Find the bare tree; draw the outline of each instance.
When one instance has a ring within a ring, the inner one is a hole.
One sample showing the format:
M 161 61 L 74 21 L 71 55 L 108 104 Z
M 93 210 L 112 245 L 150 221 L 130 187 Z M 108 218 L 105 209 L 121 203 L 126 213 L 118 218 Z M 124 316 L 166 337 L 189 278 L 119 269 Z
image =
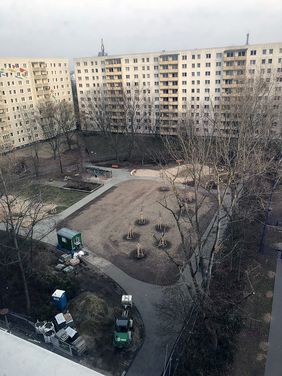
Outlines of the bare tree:
M 82 128 L 86 130 L 90 130 L 99 132 L 106 137 L 109 142 L 109 145 L 115 155 L 117 162 L 119 162 L 119 152 L 121 140 L 120 135 L 124 133 L 124 129 L 121 125 L 124 121 L 124 114 L 123 110 L 119 110 L 121 99 L 120 94 L 118 97 L 112 92 L 103 87 L 96 90 L 89 91 L 82 100 L 81 109 L 81 118 Z
M 76 125 L 76 121 L 74 112 L 73 108 L 71 104 L 65 101 L 61 101 L 56 103 L 54 116 L 58 127 L 65 138 L 69 150 L 71 149 L 72 141 L 73 135 L 74 137 L 74 132 Z
M 7 157 L 1 160 L 0 171 L 0 222 L 5 226 L 7 237 L 10 239 L 11 243 L 7 265 L 11 264 L 15 264 L 19 265 L 26 303 L 26 309 L 28 313 L 31 308 L 31 304 L 27 276 L 32 267 L 33 239 L 34 228 L 37 224 L 48 216 L 48 213 L 44 211 L 44 203 L 42 202 L 40 194 L 33 194 L 31 189 L 28 186 L 28 182 L 19 176 L 16 166 L 16 161 L 11 157 Z M 29 255 L 23 251 L 23 244 L 28 240 L 30 244 Z M 7 259 L 5 256 L 4 264 Z M 4 260 L 1 258 L 0 263 Z
M 38 105 L 36 116 L 36 123 L 40 126 L 43 136 L 46 141 L 50 146 L 53 153 L 54 161 L 58 156 L 61 174 L 63 172 L 62 157 L 61 155 L 64 142 L 63 131 L 61 126 L 60 117 L 60 111 L 58 111 L 58 104 L 54 101 L 50 100 L 46 100 Z
M 21 118 L 22 127 L 25 135 L 28 139 L 30 154 L 34 169 L 36 177 L 40 176 L 39 175 L 39 141 L 42 136 L 42 131 L 40 126 L 37 121 L 36 114 L 36 109 L 32 108 L 27 109 L 26 106 L 22 106 L 19 111 L 19 114 Z
M 141 88 L 138 83 L 124 87 L 120 87 L 119 90 L 114 90 L 110 87 L 101 87 L 86 93 L 81 105 L 81 120 L 84 129 L 89 130 L 99 131 L 106 137 L 109 142 L 111 147 L 115 154 L 117 162 L 119 159 L 119 151 L 122 139 L 127 141 L 127 158 L 130 159 L 135 148 L 140 146 L 136 140 L 139 134 L 155 134 L 158 123 L 158 112 L 156 112 L 153 94 L 151 94 L 150 90 Z
M 193 113 L 181 114 L 181 121 L 176 139 L 167 138 L 165 142 L 170 155 L 173 159 L 183 161 L 183 166 L 175 176 L 166 176 L 175 195 L 179 208 L 177 212 L 163 203 L 166 208 L 173 214 L 182 239 L 182 248 L 189 270 L 188 274 L 181 273 L 192 281 L 193 290 L 197 292 L 201 299 L 208 295 L 216 255 L 220 253 L 222 245 L 222 229 L 226 220 L 232 221 L 235 213 L 239 211 L 240 200 L 250 194 L 250 185 L 254 191 L 256 182 L 259 177 L 264 176 L 273 165 L 275 157 L 270 151 L 272 142 L 276 142 L 276 135 L 273 131 L 274 122 L 277 121 L 277 110 L 273 105 L 272 87 L 263 78 L 251 83 L 247 80 L 240 85 L 240 91 L 222 97 L 222 105 L 217 111 L 211 101 L 210 110 L 202 109 L 196 120 Z M 206 237 L 202 237 L 199 214 L 201 207 L 208 197 L 212 197 L 216 207 L 216 213 L 214 223 Z M 183 189 L 178 181 L 179 176 L 184 176 L 187 182 L 191 182 L 194 199 L 192 214 L 185 214 L 190 226 L 188 229 L 181 212 L 186 211 L 183 196 Z M 205 243 L 212 238 L 209 252 L 205 251 Z M 200 134 L 196 131 L 196 127 L 200 130 Z M 202 128 L 197 123 L 202 123 Z M 257 189 L 257 195 L 261 194 Z

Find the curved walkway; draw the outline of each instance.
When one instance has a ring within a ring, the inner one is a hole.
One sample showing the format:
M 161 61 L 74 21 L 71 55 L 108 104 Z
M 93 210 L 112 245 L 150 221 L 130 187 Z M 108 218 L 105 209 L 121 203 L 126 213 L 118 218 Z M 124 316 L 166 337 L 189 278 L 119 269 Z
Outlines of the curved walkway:
M 133 278 L 108 261 L 91 253 L 87 257 L 87 261 L 97 267 L 103 272 L 117 283 L 129 294 L 133 295 L 134 303 L 142 317 L 145 329 L 145 338 L 142 346 L 132 363 L 127 373 L 127 376 L 160 376 L 164 366 L 166 350 L 169 352 L 175 342 L 176 336 L 171 335 L 166 337 L 164 331 L 164 325 L 160 325 L 161 319 L 156 305 L 163 302 L 165 290 L 181 286 L 178 282 L 174 286 L 164 287 L 143 282 Z M 57 240 L 55 228 L 56 224 L 74 213 L 111 188 L 127 180 L 162 180 L 161 178 L 143 177 L 139 177 L 131 176 L 129 172 L 124 170 L 113 170 L 113 177 L 102 187 L 87 196 L 50 220 L 43 221 L 35 228 L 35 238 L 49 244 L 53 245 L 57 245 Z M 203 237 L 207 240 L 204 247 L 207 253 L 213 244 L 215 234 L 211 230 L 215 221 L 213 220 L 208 227 Z M 189 273 L 187 268 L 183 273 L 189 282 Z M 227 220 L 221 228 L 222 235 L 227 224 Z

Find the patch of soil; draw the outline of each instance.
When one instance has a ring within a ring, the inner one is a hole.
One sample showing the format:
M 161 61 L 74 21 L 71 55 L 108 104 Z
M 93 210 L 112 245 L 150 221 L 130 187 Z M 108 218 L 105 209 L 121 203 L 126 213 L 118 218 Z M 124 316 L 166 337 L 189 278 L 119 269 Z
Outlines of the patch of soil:
M 161 192 L 166 192 L 170 191 L 170 187 L 168 186 L 162 186 L 157 189 Z
M 130 242 L 138 241 L 140 238 L 140 233 L 137 233 L 133 232 L 133 237 L 131 238 L 126 237 L 128 236 L 128 234 L 124 234 L 122 238 L 124 240 Z
M 149 224 L 151 222 L 147 219 L 145 219 L 141 222 L 139 219 L 137 220 L 133 223 L 137 226 L 145 226 Z
M 161 251 L 162 250 L 167 250 L 171 249 L 172 245 L 172 243 L 170 241 L 166 240 L 166 245 L 162 246 L 159 246 L 159 242 L 157 239 L 153 244 L 154 247 Z
M 131 251 L 129 255 L 129 258 L 134 260 L 138 262 L 145 261 L 145 260 L 149 255 L 149 251 L 147 250 L 143 250 L 143 257 L 139 257 L 138 259 L 137 254 L 137 253 L 136 249 L 135 249 Z
M 82 181 L 76 180 L 70 180 L 62 187 L 65 188 L 83 191 L 87 192 L 91 192 L 100 187 L 102 185 L 95 183 Z
M 162 225 L 160 229 L 159 225 L 155 225 L 155 231 L 159 233 L 164 233 L 162 232 L 168 233 L 169 229 L 170 231 L 170 226 L 164 225 Z

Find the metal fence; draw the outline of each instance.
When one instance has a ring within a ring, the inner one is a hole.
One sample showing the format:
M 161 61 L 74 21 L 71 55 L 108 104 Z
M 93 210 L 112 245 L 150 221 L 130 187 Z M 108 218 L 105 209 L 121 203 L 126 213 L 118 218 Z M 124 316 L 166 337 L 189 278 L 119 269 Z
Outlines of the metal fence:
M 161 376 L 174 376 L 178 368 L 186 347 L 185 345 L 192 335 L 194 326 L 198 316 L 198 312 L 197 306 L 193 305 L 190 310 L 185 321 L 183 326 L 174 344 L 169 356 L 166 353 L 164 368 Z

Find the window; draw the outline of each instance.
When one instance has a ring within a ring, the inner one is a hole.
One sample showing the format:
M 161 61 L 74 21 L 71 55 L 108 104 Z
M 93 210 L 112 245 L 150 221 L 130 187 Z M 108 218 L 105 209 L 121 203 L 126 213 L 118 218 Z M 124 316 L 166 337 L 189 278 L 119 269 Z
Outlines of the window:
M 271 64 L 272 64 L 272 59 L 268 59 L 268 63 Z
M 220 67 L 221 66 L 221 62 L 216 62 L 216 67 Z
M 245 56 L 245 51 L 239 51 L 238 54 L 238 56 Z
M 269 49 L 269 54 L 273 54 L 273 49 Z
M 267 51 L 266 49 L 263 49 L 262 52 L 263 55 L 266 55 Z
M 266 59 L 262 59 L 262 64 L 265 64 L 266 63 Z
M 211 67 L 211 63 L 206 63 L 205 66 L 207 67 Z
M 154 62 L 158 62 L 158 58 L 156 57 L 154 57 Z
M 222 53 L 216 53 L 216 58 L 222 58 Z
M 128 64 L 129 63 L 129 59 L 125 59 L 125 63 Z
M 182 55 L 182 60 L 187 60 L 187 55 Z
M 182 68 L 185 69 L 187 68 L 187 64 L 182 64 Z
M 139 59 L 135 58 L 133 60 L 134 63 L 137 63 L 139 61 L 137 60 Z
M 209 52 L 207 55 L 206 53 L 206 58 L 211 58 L 211 54 Z
M 206 71 L 205 74 L 205 76 L 210 76 L 210 71 Z
M 256 60 L 250 60 L 250 64 L 253 65 L 257 64 L 256 63 Z
M 250 54 L 252 55 L 256 55 L 256 50 L 251 50 Z
M 192 58 L 193 59 L 195 59 L 195 55 L 193 53 Z

